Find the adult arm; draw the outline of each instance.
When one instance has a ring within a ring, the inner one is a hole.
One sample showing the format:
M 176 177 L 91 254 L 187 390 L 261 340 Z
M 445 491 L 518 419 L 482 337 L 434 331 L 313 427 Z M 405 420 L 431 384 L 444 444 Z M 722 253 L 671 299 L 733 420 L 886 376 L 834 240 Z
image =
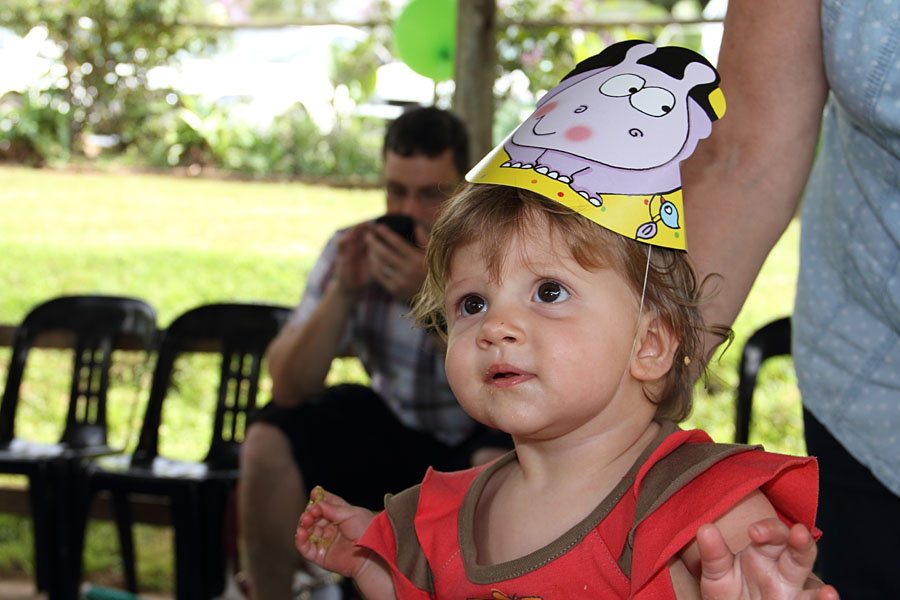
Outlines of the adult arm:
M 340 346 L 342 334 L 358 298 L 358 293 L 370 280 L 364 237 L 369 226 L 366 222 L 345 231 L 338 240 L 333 274 L 326 284 L 323 294 L 311 315 L 299 325 L 287 325 L 270 343 L 266 355 L 273 386 L 272 402 L 284 406 L 295 406 L 322 389 L 332 361 L 342 350 Z
M 720 274 L 705 291 L 710 298 L 703 308 L 707 323 L 730 325 L 737 315 L 765 259 L 796 212 L 812 164 L 828 89 L 823 63 L 819 0 L 731 0 L 727 11 L 718 68 L 727 105 L 726 116 L 714 125 L 711 136 L 700 143 L 695 153 L 681 165 L 689 251 L 701 281 L 709 274 Z M 707 339 L 709 353 L 720 340 Z

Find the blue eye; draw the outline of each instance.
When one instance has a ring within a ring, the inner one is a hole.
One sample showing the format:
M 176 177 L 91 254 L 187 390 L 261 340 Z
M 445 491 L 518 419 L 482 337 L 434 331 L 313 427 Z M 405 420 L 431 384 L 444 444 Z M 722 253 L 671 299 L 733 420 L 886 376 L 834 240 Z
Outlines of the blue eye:
M 544 303 L 552 303 L 564 301 L 570 297 L 569 293 L 561 284 L 551 281 L 541 283 L 536 291 L 533 299 L 537 302 Z
M 482 297 L 473 294 L 464 297 L 460 303 L 460 314 L 464 316 L 470 316 L 482 312 L 486 309 L 487 303 Z

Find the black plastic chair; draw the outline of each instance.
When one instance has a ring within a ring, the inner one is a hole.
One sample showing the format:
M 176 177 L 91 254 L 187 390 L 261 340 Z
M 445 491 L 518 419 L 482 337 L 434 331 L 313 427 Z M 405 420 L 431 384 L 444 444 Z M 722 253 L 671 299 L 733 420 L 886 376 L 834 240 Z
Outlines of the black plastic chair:
M 268 344 L 286 322 L 292 309 L 274 305 L 233 303 L 203 305 L 181 315 L 164 331 L 137 447 L 133 455 L 119 455 L 84 463 L 79 519 L 74 522 L 76 547 L 83 550 L 85 528 L 91 499 L 98 490 L 106 489 L 112 492 L 117 518 L 127 586 L 132 593 L 137 591 L 130 516 L 127 512 L 127 493 L 141 493 L 169 498 L 175 537 L 176 596 L 179 600 L 216 597 L 224 590 L 226 570 L 223 533 L 227 503 L 237 480 L 240 443 L 243 439 L 247 413 L 255 408 L 262 360 Z M 221 362 L 212 438 L 205 458 L 200 462 L 171 460 L 159 455 L 159 441 L 164 402 L 171 387 L 176 357 L 201 345 L 220 350 Z M 71 593 L 75 595 L 80 579 L 81 551 L 70 584 Z
M 735 443 L 748 444 L 750 428 L 753 395 L 759 371 L 762 365 L 767 359 L 777 356 L 791 354 L 791 326 L 790 317 L 783 317 L 765 325 L 752 334 L 743 347 L 739 368 L 739 379 L 737 391 L 735 427 Z
M 60 536 L 60 526 L 69 517 L 65 501 L 55 504 L 51 500 L 67 498 L 65 486 L 67 470 L 80 458 L 117 452 L 107 444 L 106 403 L 113 349 L 125 338 L 130 338 L 131 345 L 147 351 L 154 345 L 156 333 L 156 313 L 150 305 L 140 299 L 124 297 L 84 295 L 59 297 L 35 306 L 15 329 L 11 359 L 0 409 L 0 473 L 27 475 L 34 533 L 36 584 L 39 590 L 47 591 L 55 598 L 58 569 L 67 549 Z M 65 424 L 62 435 L 56 443 L 41 443 L 21 437 L 16 425 L 21 386 L 29 357 L 38 337 L 49 332 L 56 332 L 75 352 Z

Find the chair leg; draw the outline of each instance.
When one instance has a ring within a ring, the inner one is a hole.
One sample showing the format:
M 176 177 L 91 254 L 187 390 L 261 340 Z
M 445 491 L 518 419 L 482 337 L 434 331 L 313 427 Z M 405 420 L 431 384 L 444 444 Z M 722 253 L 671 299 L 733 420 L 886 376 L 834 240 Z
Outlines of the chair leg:
M 69 515 L 66 519 L 64 525 L 64 533 L 69 550 L 68 557 L 63 563 L 65 569 L 59 577 L 63 591 L 62 598 L 66 600 L 75 600 L 80 597 L 79 590 L 82 576 L 84 547 L 91 506 L 94 495 L 94 491 L 87 479 L 79 471 L 73 471 L 74 476 L 70 499 L 60 499 L 60 503 L 68 502 Z
M 225 591 L 228 565 L 236 566 L 238 561 L 236 502 L 235 487 L 229 482 L 214 482 L 206 482 L 203 504 L 205 515 L 205 529 L 203 535 L 206 579 L 204 595 L 208 598 L 213 598 L 221 595 Z
M 79 596 L 79 585 L 81 574 L 81 563 L 84 538 L 90 506 L 90 495 L 84 480 L 80 475 L 78 459 L 53 462 L 50 466 L 55 487 L 55 494 L 54 508 L 56 517 L 54 542 L 56 549 L 51 586 L 48 592 L 48 600 L 77 600 Z
M 735 426 L 735 442 L 739 444 L 747 444 L 749 440 L 750 425 L 752 414 L 752 401 L 758 372 L 766 357 L 758 347 L 745 347 L 739 366 L 739 379 L 737 391 Z
M 200 508 L 201 498 L 199 490 L 192 486 L 189 490 L 171 497 L 172 522 L 175 540 L 175 600 L 207 600 L 205 578 L 205 565 L 201 557 L 204 544 L 202 538 L 205 527 L 202 525 Z
M 735 443 L 740 444 L 745 444 L 749 443 L 750 426 L 752 413 L 752 401 L 756 376 L 753 376 L 751 381 L 744 380 L 739 383 L 738 394 L 736 405 L 735 424 Z
M 237 488 L 236 486 L 229 490 L 224 512 L 223 535 L 223 540 L 224 558 L 226 563 L 230 563 L 236 570 L 240 564 L 239 528 L 238 519 L 237 494 Z
M 111 493 L 120 549 L 123 565 L 126 588 L 129 592 L 136 594 L 138 589 L 132 525 L 133 524 L 127 492 L 113 491 Z
M 48 474 L 44 468 L 40 468 L 37 472 L 29 476 L 29 493 L 34 541 L 34 551 L 36 587 L 40 591 L 50 591 L 53 581 L 54 564 L 53 555 L 57 550 L 53 541 L 53 536 L 55 517 L 55 508 L 51 503 L 52 493 Z

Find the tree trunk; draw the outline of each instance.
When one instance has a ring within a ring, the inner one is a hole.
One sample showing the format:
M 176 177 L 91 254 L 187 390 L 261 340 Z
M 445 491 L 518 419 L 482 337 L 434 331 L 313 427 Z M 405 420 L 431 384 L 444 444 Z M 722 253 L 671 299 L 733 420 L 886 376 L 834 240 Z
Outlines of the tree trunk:
M 494 107 L 493 96 L 493 86 L 496 75 L 496 44 L 495 27 L 496 9 L 495 0 L 458 0 L 457 32 L 455 58 L 455 90 L 453 100 L 453 109 L 465 122 L 469 130 L 471 158 L 473 164 L 482 158 L 493 146 L 492 132 Z

